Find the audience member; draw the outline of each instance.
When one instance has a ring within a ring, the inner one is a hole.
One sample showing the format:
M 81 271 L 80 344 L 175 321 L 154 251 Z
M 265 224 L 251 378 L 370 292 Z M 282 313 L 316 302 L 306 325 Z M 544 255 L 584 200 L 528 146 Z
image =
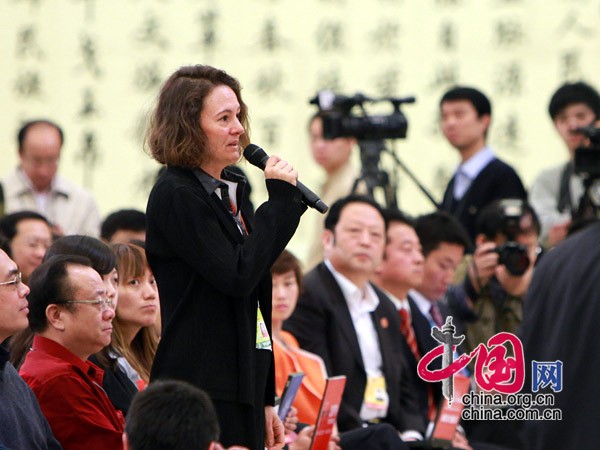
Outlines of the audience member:
M 159 300 L 158 291 L 154 277 L 148 265 L 144 249 L 134 244 L 113 244 L 112 249 L 117 257 L 117 268 L 120 280 L 118 291 L 119 302 L 116 306 L 116 316 L 114 322 L 112 345 L 120 356 L 118 361 L 122 368 L 136 385 L 143 387 L 149 382 L 150 372 L 158 344 L 158 339 L 155 327 L 156 318 L 159 313 Z
M 276 370 L 276 391 L 281 396 L 289 374 L 300 372 L 305 374 L 293 404 L 297 411 L 297 416 L 301 423 L 312 425 L 316 423 L 325 387 L 327 374 L 323 360 L 317 355 L 301 349 L 293 335 L 281 329 L 283 322 L 289 318 L 295 309 L 302 282 L 302 273 L 299 260 L 286 249 L 271 268 L 273 283 L 273 346 Z M 359 450 L 408 449 L 395 430 L 390 424 L 375 424 L 366 428 L 359 428 L 339 434 L 339 443 L 344 450 Z M 309 450 L 310 440 L 303 438 L 314 430 L 303 429 L 290 446 L 290 450 Z M 331 445 L 335 447 L 335 440 Z
M 275 156 L 268 158 L 264 174 L 269 197 L 253 214 L 245 190 L 245 180 L 226 169 L 240 159 L 240 150 L 250 142 L 245 129 L 248 123 L 247 107 L 242 100 L 238 81 L 223 71 L 209 66 L 196 65 L 179 68 L 163 85 L 148 132 L 147 139 L 153 158 L 168 166 L 154 186 L 148 201 L 146 250 L 149 263 L 157 281 L 160 295 L 163 332 L 152 369 L 151 379 L 168 378 L 185 380 L 205 390 L 210 395 L 220 420 L 224 445 L 240 444 L 256 449 L 275 449 L 284 446 L 283 426 L 274 409 L 275 389 L 271 336 L 271 280 L 269 269 L 294 233 L 306 208 L 301 202 L 301 192 L 295 185 L 298 174 L 291 165 Z M 267 333 L 256 333 L 266 327 Z
M 312 156 L 314 160 L 325 172 L 325 179 L 320 188 L 319 196 L 327 205 L 331 205 L 337 200 L 350 194 L 355 181 L 359 175 L 359 171 L 351 164 L 351 156 L 353 148 L 356 142 L 354 138 L 348 137 L 341 137 L 334 139 L 324 139 L 323 134 L 323 123 L 322 114 L 318 112 L 312 116 L 309 122 L 309 137 Z M 313 219 L 312 240 L 309 248 L 306 268 L 311 269 L 323 260 L 323 248 L 321 238 L 324 227 L 324 216 L 316 213 Z
M 470 246 L 469 238 L 464 228 L 455 218 L 444 212 L 436 212 L 418 217 L 415 221 L 415 230 L 422 248 L 424 259 L 424 270 L 421 285 L 409 291 L 408 300 L 410 306 L 412 323 L 419 352 L 421 357 L 440 344 L 431 335 L 431 330 L 434 326 L 441 328 L 450 312 L 445 301 L 446 293 L 453 279 L 455 272 L 463 257 L 466 249 Z M 433 406 L 439 405 L 442 398 L 441 381 L 427 386 L 433 386 Z M 431 365 L 431 369 L 441 369 L 441 362 L 438 357 Z M 421 395 L 421 409 L 425 406 Z
M 146 237 L 145 213 L 141 211 L 133 209 L 122 209 L 109 214 L 102 223 L 100 235 L 103 240 L 108 243 L 127 243 L 133 240 L 144 242 Z
M 564 83 L 553 95 L 549 104 L 548 111 L 556 129 L 568 150 L 569 157 L 567 162 L 543 171 L 538 175 L 531 186 L 530 201 L 538 216 L 541 223 L 541 239 L 545 246 L 552 247 L 566 237 L 572 218 L 576 217 L 580 202 L 584 192 L 583 182 L 581 176 L 575 173 L 573 160 L 575 149 L 584 145 L 585 136 L 576 129 L 593 124 L 595 120 L 600 119 L 600 96 L 596 90 L 588 84 L 580 81 L 573 83 Z
M 429 421 L 429 411 L 434 408 L 431 387 L 416 377 L 418 362 L 423 355 L 419 349 L 412 323 L 409 300 L 409 291 L 420 286 L 424 275 L 424 259 L 420 242 L 414 228 L 414 222 L 398 210 L 388 209 L 383 211 L 387 226 L 387 239 L 383 259 L 372 280 L 382 289 L 395 305 L 401 320 L 400 329 L 410 351 L 405 353 L 411 373 L 415 375 L 415 384 L 421 411 L 425 421 Z
M 338 426 L 341 432 L 377 422 L 391 423 L 406 439 L 423 437 L 424 424 L 419 414 L 415 395 L 410 388 L 408 368 L 404 359 L 398 314 L 392 302 L 369 281 L 381 261 L 385 242 L 385 222 L 380 208 L 371 198 L 353 195 L 339 200 L 332 205 L 326 218 L 323 239 L 326 260 L 307 274 L 296 310 L 284 325 L 284 329 L 292 333 L 303 349 L 317 354 L 323 359 L 329 376 L 346 375 L 347 381 L 338 418 Z
M 467 231 L 472 241 L 475 236 L 476 218 L 482 208 L 495 199 L 508 198 L 526 198 L 525 189 L 519 177 L 513 168 L 495 156 L 491 148 L 487 143 L 487 135 L 491 120 L 491 103 L 483 93 L 473 87 L 455 87 L 444 94 L 440 102 L 441 124 L 442 132 L 450 144 L 459 151 L 461 161 L 445 191 L 442 205 L 442 209 L 457 218 Z
M 14 259 L 21 271 L 23 282 L 27 283 L 31 274 L 37 266 L 41 264 L 47 250 L 52 243 L 52 236 L 50 224 L 44 216 L 32 211 L 20 211 L 0 218 L 0 233 L 7 241 L 8 246 L 4 249 L 10 257 Z
M 125 431 L 123 436 L 124 450 L 218 450 L 223 448 L 218 444 L 220 431 L 216 412 L 210 399 L 206 393 L 192 385 L 182 381 L 166 380 L 152 383 L 148 388 L 136 395 L 127 416 Z
M 0 424 L 0 447 L 12 449 L 33 449 L 56 450 L 61 449 L 40 409 L 37 399 L 9 361 L 7 349 L 0 345 Z M 0 250 L 0 343 L 13 334 L 22 330 L 28 326 L 28 305 L 26 297 L 30 290 L 22 281 L 18 266 L 4 251 Z
M 114 306 L 118 306 L 119 296 L 119 276 L 117 272 L 117 259 L 110 247 L 98 239 L 89 236 L 77 235 L 70 235 L 57 239 L 47 252 L 46 259 L 55 255 L 77 255 L 89 258 L 92 264 L 92 268 L 100 274 L 107 292 L 107 296 Z M 125 371 L 124 364 L 119 364 L 123 359 L 115 347 L 114 340 L 119 324 L 113 319 L 113 333 L 111 337 L 111 343 L 98 352 L 90 356 L 89 360 L 101 368 L 105 372 L 102 386 L 115 408 L 126 414 L 132 400 L 138 389 L 137 385 L 129 377 L 129 373 Z M 30 349 L 31 345 L 31 340 L 26 348 Z
M 95 200 L 89 192 L 70 182 L 57 174 L 62 145 L 64 140 L 63 132 L 57 124 L 47 120 L 34 120 L 24 124 L 18 132 L 18 150 L 20 161 L 19 166 L 1 181 L 4 187 L 5 209 L 7 213 L 25 210 L 34 210 L 45 216 L 52 223 L 54 235 L 74 234 L 99 235 L 100 216 Z
M 89 259 L 71 255 L 58 255 L 50 258 L 38 267 L 30 279 L 31 291 L 29 295 L 30 312 L 29 317 L 30 328 L 35 334 L 31 351 L 27 353 L 20 374 L 36 395 L 42 411 L 49 423 L 56 438 L 66 450 L 84 448 L 88 450 L 112 448 L 120 448 L 124 422 L 122 413 L 116 410 L 102 388 L 104 372 L 87 359 L 108 345 L 111 339 L 114 308 L 100 276 L 91 266 Z

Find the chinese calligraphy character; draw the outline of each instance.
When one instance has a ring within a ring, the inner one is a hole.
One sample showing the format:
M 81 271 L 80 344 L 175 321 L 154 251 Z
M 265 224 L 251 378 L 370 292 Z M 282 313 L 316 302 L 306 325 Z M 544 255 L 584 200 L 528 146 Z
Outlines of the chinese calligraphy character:
M 27 72 L 22 72 L 18 77 L 14 85 L 14 89 L 18 96 L 22 97 L 27 98 L 39 97 L 41 93 L 41 80 L 39 72 L 35 71 L 29 71 Z
M 522 75 L 521 67 L 517 62 L 512 62 L 507 65 L 497 70 L 496 88 L 499 93 L 513 96 L 521 94 L 522 89 Z
M 199 40 L 201 47 L 207 50 L 211 50 L 215 48 L 217 43 L 217 20 L 219 16 L 217 11 L 213 10 L 210 10 L 200 14 L 198 20 L 201 26 L 201 36 Z
M 372 43 L 374 48 L 377 50 L 396 50 L 399 46 L 398 42 L 400 31 L 400 27 L 397 23 L 389 22 L 384 22 L 379 25 L 371 34 Z
M 19 30 L 17 34 L 16 51 L 17 57 L 24 58 L 31 57 L 39 59 L 43 56 L 43 53 L 37 42 L 36 29 L 34 26 L 25 26 Z
M 524 31 L 520 22 L 513 20 L 504 20 L 496 23 L 494 31 L 496 44 L 500 47 L 506 48 L 517 45 L 522 43 L 524 38 Z
M 150 91 L 154 89 L 159 86 L 162 81 L 162 76 L 161 78 L 159 67 L 157 62 L 153 62 L 151 63 L 139 65 L 135 70 L 134 77 L 134 84 L 142 91 Z
M 145 44 L 149 44 L 164 50 L 169 47 L 169 42 L 160 31 L 161 24 L 158 18 L 150 14 L 144 21 L 138 31 L 137 35 L 137 40 Z
M 323 51 L 334 51 L 343 49 L 344 45 L 343 40 L 343 30 L 342 25 L 338 22 L 322 22 L 317 29 L 317 47 Z

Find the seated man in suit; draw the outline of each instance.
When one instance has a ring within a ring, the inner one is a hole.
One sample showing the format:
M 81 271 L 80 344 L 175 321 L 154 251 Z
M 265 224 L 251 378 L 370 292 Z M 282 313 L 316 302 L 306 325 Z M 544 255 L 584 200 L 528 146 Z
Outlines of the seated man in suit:
M 407 370 L 398 313 L 389 298 L 369 282 L 382 258 L 385 241 L 385 221 L 380 208 L 371 198 L 352 195 L 334 202 L 326 218 L 323 242 L 326 257 L 324 261 L 306 275 L 303 290 L 294 313 L 284 324 L 284 328 L 296 337 L 301 347 L 318 355 L 323 359 L 329 376 L 346 375 L 347 381 L 338 418 L 338 426 L 341 432 L 357 428 L 373 423 L 384 422 L 392 424 L 407 439 L 421 437 L 424 425 L 414 393 L 410 387 L 410 376 Z
M 418 217 L 415 222 L 415 230 L 421 244 L 424 257 L 424 274 L 420 285 L 410 291 L 408 298 L 413 328 L 421 357 L 440 344 L 431 335 L 432 326 L 442 327 L 449 313 L 448 307 L 445 301 L 446 292 L 452 282 L 456 270 L 463 258 L 466 249 L 470 247 L 470 241 L 464 228 L 456 219 L 444 212 L 436 212 Z M 438 404 L 442 397 L 441 390 L 441 382 L 433 384 L 434 404 Z M 441 369 L 441 361 L 438 359 L 432 363 L 431 369 Z M 456 334 L 460 335 L 463 331 L 458 328 Z
M 480 91 L 471 87 L 455 87 L 444 94 L 440 102 L 441 129 L 448 142 L 459 151 L 461 161 L 446 189 L 441 208 L 453 215 L 466 229 L 472 241 L 475 236 L 476 218 L 480 210 L 493 200 L 503 198 L 526 198 L 526 193 L 520 178 L 512 167 L 496 157 L 486 142 L 491 119 L 491 104 L 488 98 Z
M 70 255 L 58 255 L 51 257 L 34 271 L 30 280 L 31 291 L 29 297 L 30 310 L 29 321 L 31 329 L 35 334 L 31 350 L 26 356 L 19 373 L 35 394 L 56 438 L 65 449 L 101 450 L 122 448 L 123 414 L 115 409 L 102 387 L 104 373 L 99 367 L 88 361 L 89 356 L 111 343 L 112 321 L 115 316 L 114 306 L 106 294 L 106 289 L 101 277 L 91 266 L 91 262 L 86 258 Z
M 34 395 L 8 360 L 8 351 L 0 344 L 0 412 L 0 448 L 19 449 L 41 449 L 58 450 L 62 448 L 54 437 Z M 0 250 L 0 343 L 12 335 L 28 327 L 28 305 L 26 297 L 30 289 L 21 281 L 21 274 L 16 263 L 10 259 L 4 251 Z

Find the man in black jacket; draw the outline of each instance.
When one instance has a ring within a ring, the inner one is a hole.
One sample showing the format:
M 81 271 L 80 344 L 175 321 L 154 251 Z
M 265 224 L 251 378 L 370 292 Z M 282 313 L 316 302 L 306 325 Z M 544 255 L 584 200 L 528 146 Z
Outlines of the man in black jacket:
M 471 87 L 455 87 L 444 94 L 440 102 L 441 124 L 442 132 L 450 144 L 459 151 L 461 162 L 446 189 L 441 208 L 456 217 L 467 230 L 471 239 L 474 241 L 476 218 L 480 210 L 493 200 L 504 198 L 526 198 L 526 191 L 519 177 L 513 168 L 494 156 L 491 148 L 486 144 L 487 134 L 491 120 L 491 105 L 489 99 L 481 92 Z
M 400 332 L 399 316 L 391 300 L 381 291 L 369 282 L 382 258 L 385 241 L 386 226 L 380 207 L 370 198 L 352 195 L 334 203 L 326 219 L 323 237 L 325 260 L 306 275 L 297 308 L 291 318 L 284 324 L 284 328 L 294 334 L 302 347 L 323 357 L 329 376 L 346 375 L 347 381 L 338 417 L 339 431 L 351 430 L 371 423 L 384 422 L 390 423 L 407 438 L 419 438 L 424 426 L 422 418 L 419 414 L 416 399 L 410 387 L 410 377 L 404 357 L 406 344 Z

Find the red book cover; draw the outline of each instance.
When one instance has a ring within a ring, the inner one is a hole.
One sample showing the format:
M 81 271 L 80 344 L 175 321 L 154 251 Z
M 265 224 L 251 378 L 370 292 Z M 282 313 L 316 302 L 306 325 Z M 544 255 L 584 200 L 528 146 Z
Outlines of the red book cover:
M 310 450 L 327 450 L 328 445 L 335 425 L 336 425 L 337 417 L 346 381 L 346 376 L 335 376 L 327 379 L 326 386 L 312 440 Z
M 454 375 L 454 400 L 450 406 L 445 398 L 441 407 L 435 422 L 435 426 L 431 437 L 433 444 L 441 445 L 451 443 L 456 431 L 457 426 L 461 418 L 461 413 L 464 407 L 462 400 L 463 395 L 468 393 L 470 386 L 470 381 L 468 377 L 460 375 Z

